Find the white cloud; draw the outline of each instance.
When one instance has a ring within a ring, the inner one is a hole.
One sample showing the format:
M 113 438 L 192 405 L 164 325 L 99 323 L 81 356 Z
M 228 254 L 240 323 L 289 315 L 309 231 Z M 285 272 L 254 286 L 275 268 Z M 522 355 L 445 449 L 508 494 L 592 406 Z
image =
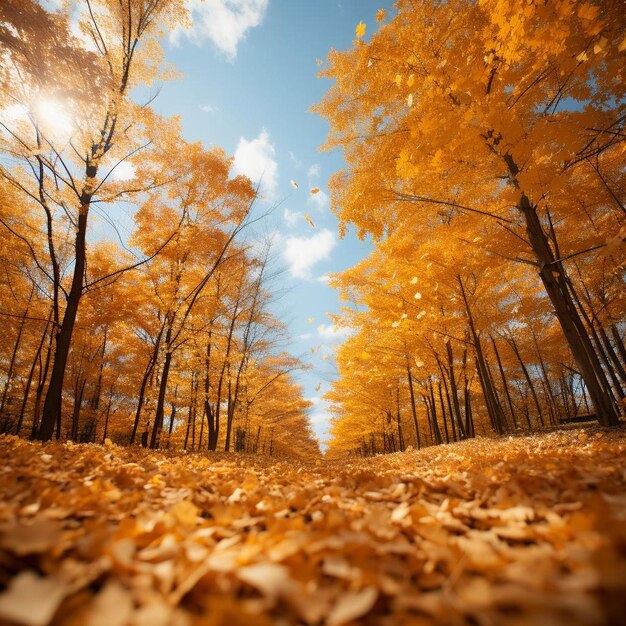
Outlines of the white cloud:
M 330 275 L 328 274 L 323 274 L 316 279 L 317 281 L 323 283 L 328 284 L 328 283 L 330 279 Z
M 304 219 L 304 215 L 300 212 L 292 211 L 285 206 L 283 213 L 284 220 L 288 227 L 293 228 L 297 223 L 300 219 Z
M 319 211 L 322 211 L 329 206 L 329 196 L 324 190 L 320 189 L 316 194 L 311 194 L 307 200 L 307 204 L 314 207 Z
M 278 165 L 275 159 L 275 149 L 267 132 L 264 128 L 258 137 L 249 141 L 241 137 L 234 155 L 233 174 L 242 174 L 248 177 L 255 183 L 260 183 L 260 192 L 267 200 L 271 201 L 275 199 L 278 182 Z
M 219 107 L 216 106 L 209 103 L 203 105 L 199 105 L 199 108 L 203 111 L 207 113 L 214 113 L 219 111 Z
M 301 334 L 299 337 L 299 339 L 305 341 L 310 339 L 313 337 L 312 333 L 304 333 L 306 334 Z
M 332 418 L 331 414 L 322 410 L 321 411 L 317 411 L 309 415 L 309 421 L 314 433 L 322 445 L 323 446 L 330 436 L 329 431 L 331 419 Z
M 302 161 L 298 159 L 292 151 L 289 151 L 288 154 L 290 160 L 294 166 L 294 167 L 298 169 L 302 167 Z
M 336 244 L 336 237 L 329 229 L 324 229 L 310 237 L 288 237 L 285 241 L 285 245 L 283 253 L 291 274 L 294 278 L 308 279 L 312 279 L 311 270 L 319 261 L 329 258 L 331 252 Z
M 322 324 L 316 328 L 319 336 L 325 339 L 336 340 L 345 338 L 353 334 L 354 330 L 353 328 L 346 326 L 341 326 L 339 327 L 333 324 L 331 325 Z
M 315 178 L 319 176 L 320 172 L 320 167 L 318 164 L 314 164 L 310 166 L 310 167 L 307 174 L 309 178 Z
M 235 59 L 240 41 L 244 39 L 248 30 L 258 26 L 262 23 L 270 0 L 186 0 L 186 4 L 192 18 L 192 23 L 189 29 L 178 28 L 172 32 L 171 38 L 174 43 L 178 43 L 183 34 L 198 44 L 207 39 L 231 62 Z

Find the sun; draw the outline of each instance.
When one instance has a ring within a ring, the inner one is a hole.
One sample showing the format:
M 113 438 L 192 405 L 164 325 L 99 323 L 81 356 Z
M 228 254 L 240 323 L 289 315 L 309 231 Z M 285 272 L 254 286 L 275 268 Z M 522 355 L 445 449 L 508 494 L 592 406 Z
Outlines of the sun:
M 42 130 L 51 137 L 57 139 L 69 139 L 74 129 L 74 125 L 66 104 L 59 100 L 52 98 L 43 97 L 37 99 L 32 108 L 35 120 Z

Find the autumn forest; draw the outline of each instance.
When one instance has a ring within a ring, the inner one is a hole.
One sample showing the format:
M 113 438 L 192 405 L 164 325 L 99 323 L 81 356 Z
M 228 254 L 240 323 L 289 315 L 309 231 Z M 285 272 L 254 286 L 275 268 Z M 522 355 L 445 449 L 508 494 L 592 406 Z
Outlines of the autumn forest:
M 321 207 L 326 197 L 338 237 L 363 241 L 361 259 L 321 277 L 340 303 L 328 316 L 333 344 L 301 351 L 281 301 L 290 297 L 274 222 L 284 203 L 266 184 L 273 171 L 257 163 L 248 171 L 224 147 L 189 138 L 184 115 L 164 116 L 157 105 L 163 84 L 175 95 L 182 73 L 171 60 L 172 40 L 202 16 L 209 32 L 219 32 L 236 13 L 259 29 L 265 11 L 281 11 L 279 0 L 66 0 L 0 0 L 0 623 L 14 626 L 343 625 L 619 624 L 626 610 L 626 163 L 626 11 L 622 0 L 398 0 L 370 14 L 356 2 L 349 48 L 330 48 L 310 73 L 325 90 L 306 115 L 325 125 L 317 147 L 341 159 L 323 186 L 314 165 L 289 187 L 303 205 Z M 300 222 L 310 235 L 333 237 L 310 207 Z M 328 409 L 328 432 L 321 438 L 312 415 L 321 401 Z M 303 380 L 317 375 L 323 396 L 311 398 Z

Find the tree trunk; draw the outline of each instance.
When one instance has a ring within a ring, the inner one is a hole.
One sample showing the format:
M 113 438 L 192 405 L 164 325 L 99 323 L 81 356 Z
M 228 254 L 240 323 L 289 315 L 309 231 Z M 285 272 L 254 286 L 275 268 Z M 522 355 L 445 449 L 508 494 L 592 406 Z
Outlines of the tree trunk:
M 418 451 L 421 447 L 421 444 L 419 428 L 417 416 L 415 399 L 411 369 L 408 363 L 408 356 L 407 358 L 407 377 L 410 395 L 411 407 L 413 420 L 416 436 L 417 445 Z
M 62 411 L 62 398 L 65 374 L 75 324 L 80 301 L 82 296 L 84 275 L 86 267 L 86 240 L 87 222 L 90 198 L 82 195 L 75 239 L 75 258 L 74 271 L 70 290 L 68 294 L 62 323 L 55 336 L 55 345 L 54 360 L 48 390 L 46 394 L 38 437 L 41 441 L 47 441 L 51 439 L 56 425 L 58 434 Z M 91 166 L 94 172 L 87 171 L 88 178 L 94 178 L 97 172 L 95 167 Z
M 446 346 L 448 361 L 448 376 L 450 383 L 450 388 L 455 418 L 458 426 L 459 436 L 460 439 L 465 439 L 466 435 L 463 423 L 463 419 L 460 406 L 457 383 L 454 370 L 454 360 L 451 343 L 447 341 Z
M 399 390 L 399 383 L 396 389 L 396 407 L 397 411 L 396 415 L 397 421 L 398 436 L 399 448 L 402 453 L 405 449 L 405 445 L 402 426 L 401 417 L 400 405 Z
M 507 341 L 511 347 L 519 362 L 523 373 L 526 380 L 535 405 L 541 426 L 545 426 L 545 422 L 542 409 L 536 392 L 534 384 L 526 366 L 521 356 L 518 346 L 513 337 L 510 337 Z
M 490 335 L 491 340 L 494 350 L 498 367 L 501 377 L 505 394 L 510 411 L 513 425 L 515 429 L 519 428 L 508 384 L 497 345 L 494 338 Z
M 165 402 L 168 380 L 172 357 L 169 344 L 170 338 L 168 329 L 167 346 L 167 350 L 165 354 L 163 369 L 161 376 L 157 405 L 150 443 L 150 448 L 155 449 L 159 447 L 159 441 L 160 433 L 163 427 Z
M 78 433 L 79 431 L 79 421 L 84 391 L 87 379 L 85 376 L 81 381 L 79 377 L 76 383 L 74 403 L 72 418 L 70 439 L 73 441 L 78 441 L 79 437 Z
M 145 370 L 142 379 L 139 392 L 139 397 L 135 414 L 133 428 L 130 440 L 130 445 L 134 444 L 141 416 L 141 413 L 144 403 L 146 389 L 158 358 L 162 336 L 164 329 L 164 325 L 162 325 L 156 338 L 155 343 Z
M 51 309 L 40 342 L 38 345 L 27 379 L 24 393 L 17 424 L 16 430 L 16 434 L 20 434 L 30 391 L 36 368 L 38 362 L 40 362 L 42 349 L 45 342 L 52 317 L 52 311 Z
M 477 369 L 487 409 L 493 429 L 499 434 L 503 434 L 503 413 L 502 408 L 496 394 L 492 379 L 489 372 L 481 343 L 480 337 L 476 329 L 472 312 L 465 290 L 463 282 L 459 273 L 457 278 L 464 303 L 469 326 L 473 341 L 476 357 Z
M 190 432 L 192 421 L 193 412 L 194 404 L 194 389 L 195 379 L 196 373 L 192 371 L 191 381 L 190 386 L 190 400 L 188 412 L 187 424 L 183 448 L 187 451 L 188 445 Z
M 6 380 L 0 403 L 0 415 L 4 416 L 5 407 L 6 401 L 12 380 L 13 376 L 13 372 L 26 321 L 34 293 L 34 286 L 31 290 L 27 305 L 21 317 L 17 335 L 9 363 Z
M 538 217 L 536 206 L 532 204 L 526 194 L 522 192 L 518 204 L 518 208 L 526 220 L 526 230 L 532 248 L 540 265 L 539 275 L 550 300 L 569 347 L 581 373 L 598 419 L 602 425 L 613 426 L 618 424 L 618 414 L 610 395 L 610 389 L 601 365 L 574 303 L 565 278 L 563 265 L 555 259 L 546 234 Z M 513 171 L 514 177 L 518 173 Z
M 103 432 L 102 442 L 103 446 L 106 441 L 107 436 L 111 409 L 112 403 L 113 391 L 113 387 L 112 385 L 109 394 L 109 398 L 105 415 L 105 422 Z

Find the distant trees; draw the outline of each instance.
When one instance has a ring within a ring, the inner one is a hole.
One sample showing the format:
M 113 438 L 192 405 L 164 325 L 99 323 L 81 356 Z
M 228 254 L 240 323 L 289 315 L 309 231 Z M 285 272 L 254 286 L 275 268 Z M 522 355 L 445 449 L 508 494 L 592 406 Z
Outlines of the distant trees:
M 615 425 L 624 407 L 624 234 L 626 226 L 623 148 L 626 132 L 624 80 L 625 18 L 621 2 L 581 2 L 518 3 L 453 1 L 444 3 L 399 0 L 397 15 L 381 26 L 368 43 L 359 38 L 351 50 L 331 53 L 321 74 L 336 81 L 316 110 L 331 123 L 327 147 L 342 147 L 347 167 L 332 180 L 332 203 L 344 226 L 354 224 L 361 236 L 371 235 L 378 241 L 373 257 L 335 279 L 346 299 L 368 308 L 346 312 L 344 322 L 359 331 L 339 352 L 340 380 L 331 395 L 337 410 L 334 445 L 338 448 L 367 451 L 398 448 L 400 433 L 391 432 L 394 392 L 406 417 L 421 415 L 422 441 L 437 442 L 468 436 L 486 427 L 497 432 L 524 427 L 549 425 L 580 412 L 594 413 L 603 425 Z

